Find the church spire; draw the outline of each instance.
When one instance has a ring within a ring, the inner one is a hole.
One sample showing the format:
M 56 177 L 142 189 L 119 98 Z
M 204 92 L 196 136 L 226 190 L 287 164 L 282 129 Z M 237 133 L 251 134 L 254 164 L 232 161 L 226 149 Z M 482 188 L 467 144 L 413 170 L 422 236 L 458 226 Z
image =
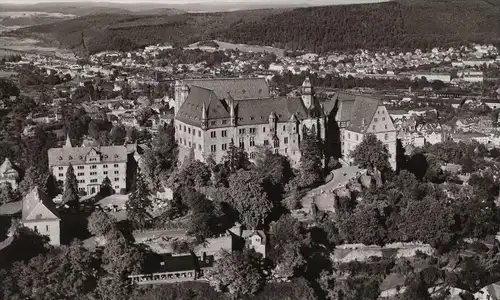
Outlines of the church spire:
M 70 139 L 69 134 L 67 134 L 66 142 L 65 143 L 64 148 L 72 148 L 71 140 Z

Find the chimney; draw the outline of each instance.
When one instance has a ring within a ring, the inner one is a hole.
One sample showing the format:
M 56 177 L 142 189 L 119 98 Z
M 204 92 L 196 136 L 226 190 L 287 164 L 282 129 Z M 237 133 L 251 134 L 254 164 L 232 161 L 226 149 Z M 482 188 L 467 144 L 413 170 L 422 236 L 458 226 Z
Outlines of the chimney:
M 362 129 L 364 129 L 366 125 L 365 118 L 362 118 Z

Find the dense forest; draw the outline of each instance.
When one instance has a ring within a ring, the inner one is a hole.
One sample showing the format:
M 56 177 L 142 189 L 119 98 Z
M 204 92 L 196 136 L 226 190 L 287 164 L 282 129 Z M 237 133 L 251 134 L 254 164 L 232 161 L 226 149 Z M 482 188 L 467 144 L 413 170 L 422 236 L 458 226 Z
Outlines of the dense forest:
M 500 2 L 484 0 L 415 0 L 399 0 L 382 3 L 301 8 L 291 10 L 281 9 L 256 10 L 219 13 L 201 13 L 170 16 L 144 16 L 117 14 L 93 15 L 46 25 L 42 25 L 18 30 L 15 34 L 41 38 L 71 49 L 91 53 L 106 50 L 128 50 L 152 44 L 167 42 L 179 45 L 184 45 L 202 40 L 218 39 L 231 42 L 265 45 L 271 45 L 292 50 L 306 50 L 320 52 L 361 48 L 378 49 L 384 48 L 421 49 L 437 46 L 450 46 L 473 42 L 500 42 Z

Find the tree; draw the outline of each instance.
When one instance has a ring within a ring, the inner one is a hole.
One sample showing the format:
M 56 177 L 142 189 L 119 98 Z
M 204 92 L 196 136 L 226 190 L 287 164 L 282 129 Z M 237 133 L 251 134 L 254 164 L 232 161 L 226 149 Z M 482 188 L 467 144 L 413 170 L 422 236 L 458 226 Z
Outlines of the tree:
M 367 168 L 371 170 L 383 170 L 390 167 L 389 163 L 389 159 L 390 155 L 387 148 L 385 146 L 375 135 L 371 134 L 366 134 L 362 142 L 355 148 L 352 154 L 353 159 L 355 164 L 363 168 Z
M 85 249 L 81 242 L 74 242 L 69 246 L 61 246 L 54 249 L 45 255 L 40 255 L 32 259 L 26 264 L 19 263 L 13 266 L 11 274 L 16 278 L 14 280 L 19 299 L 38 299 L 42 300 L 57 299 L 82 299 L 87 295 L 91 293 L 95 286 L 96 282 L 97 261 L 91 252 Z
M 115 191 L 112 186 L 111 181 L 108 176 L 106 176 L 100 186 L 99 193 L 100 196 L 103 197 L 103 198 L 113 194 Z
M 262 287 L 264 282 L 264 279 L 260 269 L 260 259 L 256 258 L 254 253 L 246 252 L 238 252 L 238 251 L 230 253 L 224 251 L 222 254 L 222 258 L 216 262 L 212 270 L 209 271 L 208 275 L 209 283 L 218 291 L 228 292 L 233 295 L 233 297 L 237 299 L 243 296 L 252 295 L 256 294 Z
M 177 164 L 177 156 L 178 152 L 177 145 L 175 141 L 175 130 L 172 124 L 160 129 L 158 134 L 152 143 L 152 147 L 144 153 L 141 165 L 141 169 L 148 183 L 151 190 L 158 190 L 161 186 L 162 180 L 167 178 L 174 169 Z
M 128 275 L 140 272 L 142 271 L 144 263 L 144 255 L 132 244 L 127 241 L 121 232 L 117 230 L 111 230 L 107 236 L 107 243 L 102 252 L 102 258 L 103 268 L 106 272 L 124 280 Z
M 152 203 L 150 197 L 150 192 L 142 174 L 138 171 L 135 188 L 130 195 L 128 200 L 126 203 L 127 217 L 132 223 L 134 227 L 139 228 L 144 228 L 150 218 L 150 213 L 149 215 L 148 209 L 152 207 Z
M 270 224 L 269 239 L 270 241 L 269 258 L 275 262 L 277 266 L 276 271 L 278 277 L 285 278 L 289 278 L 293 276 L 300 267 L 302 267 L 305 262 L 302 252 L 302 248 L 308 244 L 308 241 L 304 235 L 302 226 L 298 220 L 289 215 L 283 215 L 279 220 Z
M 116 125 L 118 126 L 113 126 L 113 127 L 110 132 L 109 135 L 111 142 L 115 145 L 123 145 L 125 140 L 126 134 L 126 130 L 124 126 L 122 125 Z
M 340 232 L 346 241 L 355 243 L 358 242 L 367 245 L 384 245 L 387 238 L 387 233 L 384 222 L 378 208 L 371 204 L 362 203 L 357 205 L 352 215 L 346 214 L 339 215 L 338 227 Z
M 210 181 L 211 176 L 211 172 L 208 166 L 202 162 L 195 160 L 189 163 L 184 163 L 180 169 L 180 170 L 173 172 L 169 179 L 169 186 L 173 188 L 174 190 L 181 187 L 190 187 L 199 188 L 208 186 Z
M 116 220 L 111 216 L 102 210 L 97 208 L 88 218 L 88 229 L 90 233 L 96 236 L 105 236 L 110 232 L 116 229 Z
M 241 221 L 247 226 L 254 229 L 263 224 L 267 216 L 272 208 L 272 204 L 269 200 L 262 186 L 263 180 L 256 171 L 246 171 L 241 169 L 229 177 L 229 192 L 231 199 L 231 204 L 239 214 Z
M 314 132 L 310 132 L 306 129 L 303 134 L 302 140 L 300 146 L 301 153 L 300 164 L 300 171 L 298 183 L 299 187 L 310 187 L 319 184 L 323 179 L 323 170 L 322 157 L 323 157 L 320 145 L 320 143 L 317 139 Z
M 19 190 L 23 196 L 27 194 L 33 188 L 36 186 L 42 186 L 44 181 L 45 175 L 39 171 L 39 170 L 32 166 L 30 166 L 26 171 L 22 180 L 19 185 Z
M 0 205 L 6 203 L 17 201 L 20 197 L 19 193 L 16 191 L 14 191 L 10 183 L 6 182 L 7 183 L 0 184 Z
M 71 207 L 78 209 L 79 205 L 78 187 L 78 183 L 72 164 L 69 164 L 66 174 L 66 176 L 64 186 L 64 190 L 62 196 L 62 203 L 63 203 Z
M 250 162 L 248 158 L 248 155 L 242 148 L 238 147 L 231 141 L 226 152 L 226 153 L 222 159 L 223 164 L 228 167 L 230 174 L 234 174 L 240 169 L 246 170 L 250 167 Z

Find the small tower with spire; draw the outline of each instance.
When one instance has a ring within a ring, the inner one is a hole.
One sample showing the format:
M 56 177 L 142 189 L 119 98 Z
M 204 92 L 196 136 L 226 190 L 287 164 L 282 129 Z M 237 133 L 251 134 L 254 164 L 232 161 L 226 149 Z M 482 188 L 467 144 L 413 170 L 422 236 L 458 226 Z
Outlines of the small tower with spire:
M 65 144 L 63 147 L 64 148 L 72 148 L 71 140 L 70 139 L 69 134 L 67 134 L 67 136 Z
M 237 125 L 236 122 L 235 104 L 235 102 L 233 98 L 232 97 L 228 91 L 228 102 L 230 113 L 230 120 L 231 126 L 235 127 Z
M 314 94 L 312 85 L 310 81 L 309 77 L 306 77 L 302 85 L 301 94 L 302 101 L 306 109 L 311 109 L 313 104 L 313 98 Z

